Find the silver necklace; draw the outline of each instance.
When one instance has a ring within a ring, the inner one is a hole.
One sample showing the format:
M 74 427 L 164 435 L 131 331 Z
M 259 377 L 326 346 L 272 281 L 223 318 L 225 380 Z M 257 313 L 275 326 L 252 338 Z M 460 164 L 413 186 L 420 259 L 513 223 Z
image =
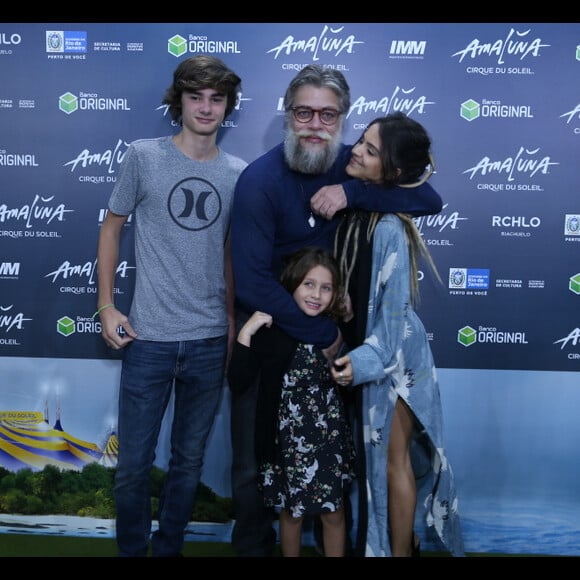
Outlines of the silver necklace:
M 316 221 L 314 216 L 311 210 L 310 211 L 308 221 L 309 227 L 314 228 L 316 224 Z M 303 200 L 306 196 L 303 185 L 300 181 L 300 187 L 302 194 L 303 198 Z M 309 204 L 309 199 L 308 202 Z

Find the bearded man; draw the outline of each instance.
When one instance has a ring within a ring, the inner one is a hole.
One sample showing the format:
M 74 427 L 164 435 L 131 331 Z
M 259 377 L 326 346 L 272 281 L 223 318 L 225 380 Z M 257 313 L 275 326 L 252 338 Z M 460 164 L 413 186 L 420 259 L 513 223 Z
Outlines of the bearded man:
M 239 178 L 235 187 L 231 226 L 232 254 L 238 320 L 240 325 L 256 310 L 272 314 L 273 322 L 298 341 L 324 348 L 329 360 L 333 360 L 342 342 L 342 336 L 335 322 L 326 317 L 310 317 L 300 310 L 292 296 L 278 281 L 286 256 L 306 246 L 318 246 L 332 251 L 335 233 L 341 214 L 352 208 L 383 212 L 404 212 L 415 216 L 435 214 L 442 210 L 442 199 L 427 182 L 414 190 L 412 197 L 401 187 L 385 188 L 349 178 L 345 171 L 350 158 L 351 146 L 340 142 L 343 125 L 350 108 L 350 88 L 341 72 L 316 65 L 307 65 L 290 82 L 284 97 L 285 119 L 285 140 L 248 165 Z M 232 495 L 235 522 L 232 534 L 232 544 L 238 556 L 272 556 L 276 541 L 273 511 L 265 507 L 258 485 L 258 468 L 255 456 L 256 386 L 241 393 L 231 393 Z

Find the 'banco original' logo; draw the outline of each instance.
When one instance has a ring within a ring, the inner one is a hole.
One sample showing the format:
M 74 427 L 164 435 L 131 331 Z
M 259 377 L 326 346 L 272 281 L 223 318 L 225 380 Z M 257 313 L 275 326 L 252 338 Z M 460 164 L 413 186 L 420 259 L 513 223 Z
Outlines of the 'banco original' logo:
M 471 121 L 478 118 L 480 115 L 480 106 L 477 102 L 472 99 L 469 99 L 461 104 L 460 109 L 460 117 L 468 121 Z
M 477 341 L 477 331 L 473 328 L 469 326 L 462 327 L 464 328 L 459 329 L 457 339 L 459 343 L 466 347 L 470 346 Z
M 168 52 L 177 58 L 187 52 L 187 39 L 179 35 L 175 35 L 168 40 Z
M 495 327 L 479 325 L 477 330 L 469 326 L 465 326 L 458 331 L 457 339 L 459 343 L 466 347 L 470 346 L 476 343 L 483 344 L 529 344 L 525 332 L 519 331 L 509 331 L 499 330 Z
M 75 327 L 75 321 L 68 317 L 69 316 L 65 316 L 57 320 L 57 332 L 63 336 L 67 337 L 75 333 L 76 328 Z
M 479 117 L 490 118 L 535 118 L 530 105 L 514 104 L 504 104 L 499 100 L 492 100 L 484 98 L 479 103 L 471 98 L 461 104 L 460 109 L 460 117 L 468 121 L 471 121 Z
M 59 109 L 64 113 L 69 114 L 80 109 L 84 111 L 97 111 L 101 112 L 106 111 L 118 111 L 122 112 L 132 110 L 126 97 L 102 97 L 97 93 L 93 92 L 79 91 L 78 96 L 68 92 L 59 97 Z
M 580 296 L 580 272 L 569 278 L 569 290 L 575 294 Z
M 57 332 L 64 337 L 69 337 L 76 333 L 80 335 L 100 335 L 102 329 L 100 322 L 94 319 L 93 316 L 76 316 L 76 320 L 74 320 L 68 316 L 64 316 L 57 320 Z M 119 327 L 118 332 L 120 332 L 121 327 Z
M 78 99 L 73 93 L 67 92 L 59 97 L 59 110 L 60 110 L 68 115 L 74 112 L 78 109 Z

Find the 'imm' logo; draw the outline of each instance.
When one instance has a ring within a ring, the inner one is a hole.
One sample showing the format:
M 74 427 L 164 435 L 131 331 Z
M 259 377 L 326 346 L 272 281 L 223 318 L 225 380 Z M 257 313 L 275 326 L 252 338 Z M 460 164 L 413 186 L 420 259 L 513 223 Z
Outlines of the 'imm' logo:
M 18 277 L 20 268 L 20 262 L 0 262 L 0 277 Z
M 389 53 L 391 56 L 407 58 L 417 58 L 422 56 L 425 54 L 426 46 L 426 41 L 415 41 L 391 40 L 390 49 Z

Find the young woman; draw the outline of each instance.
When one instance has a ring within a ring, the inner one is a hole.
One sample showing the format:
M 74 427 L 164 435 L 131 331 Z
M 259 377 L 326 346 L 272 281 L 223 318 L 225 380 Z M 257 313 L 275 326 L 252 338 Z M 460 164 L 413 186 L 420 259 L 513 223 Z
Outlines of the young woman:
M 279 509 L 280 542 L 283 556 L 300 556 L 303 518 L 308 515 L 320 515 L 325 556 L 341 556 L 345 555 L 346 532 L 344 508 L 344 489 L 352 478 L 353 447 L 338 387 L 331 377 L 328 361 L 320 348 L 294 340 L 278 328 L 269 314 L 256 310 L 240 330 L 228 371 L 228 379 L 233 393 L 249 387 L 260 372 L 256 434 L 256 450 L 261 477 L 260 486 L 266 505 Z M 281 283 L 293 297 L 301 311 L 310 316 L 326 315 L 338 319 L 343 313 L 342 299 L 344 295 L 337 263 L 328 251 L 318 248 L 307 247 L 292 254 L 287 260 L 281 276 Z
M 419 505 L 426 525 L 452 555 L 464 555 L 457 499 L 452 470 L 445 454 L 440 396 L 435 366 L 425 329 L 414 308 L 418 300 L 418 261 L 422 255 L 439 277 L 414 221 L 405 214 L 384 214 L 356 211 L 346 215 L 337 232 L 335 250 L 353 306 L 354 318 L 343 329 L 346 342 L 352 350 L 336 361 L 344 369 L 331 371 L 338 384 L 362 385 L 358 390 L 366 466 L 367 504 L 359 507 L 367 516 L 367 523 L 362 523 L 366 556 L 412 556 L 419 554 L 419 538 L 414 532 L 416 510 Z M 350 176 L 374 183 L 411 188 L 424 182 L 433 173 L 429 137 L 422 125 L 398 112 L 372 121 L 353 148 L 347 172 Z

